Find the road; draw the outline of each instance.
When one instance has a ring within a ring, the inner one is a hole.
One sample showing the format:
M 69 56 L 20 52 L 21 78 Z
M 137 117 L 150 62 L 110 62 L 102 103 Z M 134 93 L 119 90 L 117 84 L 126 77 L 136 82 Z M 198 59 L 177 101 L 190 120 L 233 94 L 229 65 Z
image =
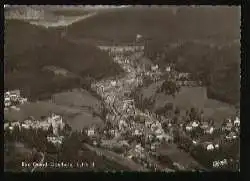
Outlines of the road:
M 99 155 L 99 156 L 103 156 L 108 159 L 126 167 L 134 171 L 141 171 L 143 172 L 150 171 L 149 169 L 145 168 L 139 164 L 135 163 L 135 162 L 120 155 L 114 152 L 100 148 L 94 147 L 87 144 L 84 145 L 90 150 L 93 151 Z
M 42 156 L 42 158 L 38 164 L 30 171 L 32 172 L 36 171 L 34 170 L 39 166 L 37 165 L 43 164 L 45 158 L 45 154 L 41 152 L 39 152 Z

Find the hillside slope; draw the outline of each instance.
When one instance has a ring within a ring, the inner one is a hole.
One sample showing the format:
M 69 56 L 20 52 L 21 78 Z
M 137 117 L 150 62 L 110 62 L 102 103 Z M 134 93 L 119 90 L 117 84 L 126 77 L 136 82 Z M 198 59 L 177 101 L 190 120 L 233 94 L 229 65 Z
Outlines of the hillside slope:
M 146 39 L 158 38 L 160 41 L 175 42 L 181 40 L 206 39 L 211 38 L 215 41 L 227 41 L 228 39 L 239 38 L 240 32 L 240 13 L 239 8 L 223 7 L 215 8 L 217 7 L 201 7 L 195 8 L 182 6 L 177 9 L 173 7 L 142 7 L 135 6 L 111 12 L 106 12 L 92 18 L 74 23 L 71 27 L 68 28 L 68 36 L 76 39 L 80 39 L 86 37 L 111 41 L 118 41 L 130 42 L 135 40 L 135 36 L 139 33 Z
M 28 23 L 17 20 L 6 20 L 5 25 L 5 45 L 4 49 L 5 57 L 5 89 L 10 89 L 19 88 L 25 91 L 27 95 L 35 99 L 42 97 L 42 94 L 46 94 L 50 95 L 55 92 L 59 92 L 63 90 L 71 89 L 75 87 L 80 87 L 89 82 L 83 80 L 88 76 L 97 79 L 115 75 L 123 71 L 122 69 L 112 61 L 108 54 L 102 52 L 96 47 L 86 44 L 76 44 L 68 41 L 59 36 L 59 33 L 55 30 L 47 29 L 35 26 Z M 46 66 L 53 66 L 66 69 L 77 76 L 75 77 L 68 77 L 53 75 L 55 74 L 42 70 Z
M 209 98 L 220 100 L 226 102 L 233 104 L 238 104 L 240 100 L 240 43 L 235 43 L 231 44 L 222 46 L 216 45 L 212 47 L 208 44 L 203 44 L 190 41 L 191 42 L 186 42 L 177 47 L 173 48 L 158 49 L 162 56 L 161 58 L 151 57 L 152 61 L 163 66 L 169 63 L 174 63 L 178 71 L 184 72 L 188 72 L 192 73 L 193 77 L 203 81 L 204 84 L 208 89 L 207 93 Z M 152 55 L 151 49 L 147 50 Z

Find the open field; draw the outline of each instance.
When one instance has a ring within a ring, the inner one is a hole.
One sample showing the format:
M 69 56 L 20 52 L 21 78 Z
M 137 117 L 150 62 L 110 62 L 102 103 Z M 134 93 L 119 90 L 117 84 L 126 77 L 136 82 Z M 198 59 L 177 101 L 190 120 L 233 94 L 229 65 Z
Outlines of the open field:
M 85 90 L 81 89 L 82 90 L 74 90 L 67 92 L 63 92 L 53 95 L 53 102 L 58 105 L 62 105 L 72 107 L 84 108 L 88 108 L 100 114 L 101 112 L 101 101 L 99 100 L 95 97 Z
M 93 116 L 93 111 L 100 113 L 101 109 L 98 100 L 94 97 L 85 92 L 86 94 L 74 91 L 76 92 L 64 93 L 56 94 L 55 97 L 56 97 L 53 101 L 41 101 L 32 103 L 28 103 L 20 106 L 20 111 L 11 110 L 9 111 L 5 111 L 5 120 L 22 120 L 27 118 L 32 115 L 34 118 L 39 119 L 43 116 L 47 116 L 51 113 L 55 113 L 63 116 L 64 120 L 71 126 L 73 130 L 80 130 L 90 125 L 95 124 L 101 125 L 104 122 L 97 116 Z M 73 95 L 70 100 L 68 95 Z
M 236 111 L 234 107 L 226 103 L 212 99 L 207 98 L 207 93 L 206 88 L 202 87 L 182 87 L 179 93 L 174 97 L 166 95 L 163 93 L 156 93 L 156 86 L 159 86 L 160 82 L 156 83 L 158 84 L 152 84 L 146 88 L 145 88 L 140 92 L 142 93 L 144 98 L 149 98 L 153 96 L 155 96 L 156 101 L 154 105 L 154 111 L 165 106 L 168 103 L 173 103 L 174 107 L 179 107 L 181 112 L 181 115 L 185 115 L 186 111 L 187 110 L 193 107 L 204 110 L 204 116 L 207 118 L 212 118 L 216 121 L 215 122 L 216 125 L 220 125 L 224 119 L 235 114 L 235 110 Z

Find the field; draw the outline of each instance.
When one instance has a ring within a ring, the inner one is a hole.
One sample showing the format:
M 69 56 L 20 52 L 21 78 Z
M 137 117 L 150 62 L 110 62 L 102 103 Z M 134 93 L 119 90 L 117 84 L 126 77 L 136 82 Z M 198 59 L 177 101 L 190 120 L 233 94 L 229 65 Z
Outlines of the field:
M 149 98 L 153 96 L 155 96 L 155 102 L 153 110 L 155 111 L 160 108 L 162 108 L 168 103 L 173 103 L 174 107 L 176 107 L 180 108 L 181 114 L 181 115 L 185 116 L 186 110 L 190 109 L 193 107 L 204 110 L 204 116 L 207 118 L 212 118 L 214 119 L 217 126 L 221 124 L 223 120 L 229 116 L 234 115 L 236 111 L 234 107 L 226 103 L 212 99 L 208 98 L 207 96 L 207 92 L 205 87 L 191 87 L 193 88 L 186 87 L 182 87 L 179 93 L 174 97 L 166 95 L 163 93 L 156 93 L 156 87 L 155 89 L 156 84 L 152 84 L 148 87 L 143 89 L 141 92 L 142 93 L 144 98 Z
M 84 108 L 88 108 L 100 114 L 101 112 L 101 101 L 99 100 L 95 97 L 85 90 L 81 89 L 82 90 L 74 90 L 67 92 L 58 93 L 54 95 L 53 96 L 53 102 L 58 105 L 62 105 L 72 107 Z
M 25 104 L 20 106 L 20 111 L 11 110 L 9 111 L 5 111 L 5 119 L 10 121 L 17 120 L 23 120 L 29 117 L 29 116 L 33 116 L 34 118 L 39 119 L 43 116 L 47 116 L 53 112 L 57 114 L 62 115 L 65 121 L 71 126 L 73 130 L 80 130 L 90 125 L 95 124 L 102 125 L 103 121 L 100 117 L 93 115 L 93 112 L 100 113 L 101 111 L 99 100 L 92 96 L 87 92 L 78 92 L 76 91 L 68 93 L 67 92 L 54 95 L 56 98 L 52 101 L 42 101 L 30 103 Z M 68 96 L 72 96 L 70 100 Z

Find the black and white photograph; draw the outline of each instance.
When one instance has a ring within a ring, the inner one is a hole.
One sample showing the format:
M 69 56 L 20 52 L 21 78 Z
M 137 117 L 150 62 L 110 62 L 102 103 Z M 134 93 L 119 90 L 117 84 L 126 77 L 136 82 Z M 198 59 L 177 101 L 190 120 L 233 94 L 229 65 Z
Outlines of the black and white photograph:
M 173 5 L 61 5 L 4 5 L 4 164 L 4 172 L 119 172 L 123 171 L 136 172 L 166 172 L 197 171 L 206 172 L 223 171 L 240 172 L 240 127 L 241 33 L 241 6 Z

